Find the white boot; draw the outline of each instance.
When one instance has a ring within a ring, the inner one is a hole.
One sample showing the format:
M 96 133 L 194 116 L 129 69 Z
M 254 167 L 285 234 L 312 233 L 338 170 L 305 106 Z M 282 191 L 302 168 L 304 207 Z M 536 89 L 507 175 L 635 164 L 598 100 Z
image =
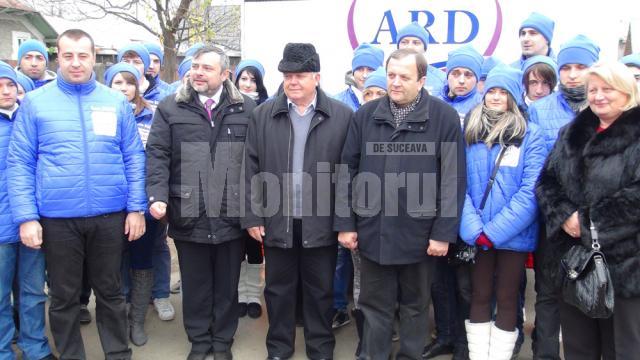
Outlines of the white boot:
M 469 356 L 470 360 L 495 360 L 489 357 L 489 347 L 491 336 L 491 332 L 492 322 L 478 323 L 472 323 L 466 319 L 465 324 L 468 344 Z
M 247 261 L 245 260 L 241 263 L 240 272 L 238 286 L 238 302 L 241 303 L 247 303 Z
M 247 303 L 254 303 L 261 304 L 261 297 L 264 284 L 262 274 L 263 264 L 250 264 L 246 263 L 246 297 Z
M 512 356 L 514 347 L 518 337 L 518 333 L 517 329 L 513 331 L 505 331 L 498 328 L 492 322 L 489 355 L 490 360 L 510 360 Z

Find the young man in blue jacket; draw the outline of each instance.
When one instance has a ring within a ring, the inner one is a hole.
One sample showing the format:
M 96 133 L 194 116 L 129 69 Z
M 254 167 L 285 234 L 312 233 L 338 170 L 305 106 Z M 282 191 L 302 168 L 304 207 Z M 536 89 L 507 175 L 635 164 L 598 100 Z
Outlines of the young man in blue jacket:
M 29 248 L 21 244 L 17 226 L 12 219 L 7 191 L 6 162 L 8 148 L 13 125 L 19 106 L 17 99 L 17 73 L 7 64 L 0 61 L 0 249 L 0 359 L 10 358 L 14 359 L 15 355 L 11 347 L 14 332 L 19 331 L 18 341 L 18 347 L 22 350 L 24 358 L 33 359 L 56 359 L 51 353 L 45 333 L 45 308 L 46 296 L 44 292 L 45 269 L 44 254 L 41 250 Z M 21 327 L 18 331 L 15 327 L 11 302 L 12 285 L 17 281 L 20 298 L 18 309 Z
M 35 39 L 29 39 L 21 44 L 18 50 L 18 66 L 16 70 L 21 72 L 32 80 L 36 88 L 43 86 L 52 81 L 56 78 L 56 74 L 48 69 L 47 71 L 48 57 L 48 53 L 45 44 Z
M 29 93 L 25 98 L 15 123 L 9 148 L 7 173 L 10 203 L 14 222 L 20 225 L 20 237 L 23 244 L 34 249 L 44 248 L 50 284 L 51 304 L 49 310 L 51 332 L 62 359 L 86 359 L 78 321 L 80 306 L 79 299 L 85 261 L 89 281 L 96 294 L 98 330 L 106 359 L 131 359 L 128 343 L 125 300 L 122 294 L 120 270 L 121 256 L 125 239 L 133 242 L 145 232 L 144 151 L 130 105 L 122 94 L 97 83 L 93 69 L 95 62 L 95 48 L 92 38 L 83 30 L 71 29 L 61 34 L 57 41 L 60 68 L 58 77 L 51 85 Z
M 430 34 L 425 28 L 414 21 L 398 31 L 397 38 L 397 48 L 402 49 L 406 48 L 411 49 L 423 54 L 428 61 L 427 51 L 430 38 Z M 446 78 L 444 72 L 437 68 L 429 64 L 427 66 L 427 75 L 424 87 L 428 91 L 430 95 L 438 96 L 446 83 Z
M 148 68 L 146 74 L 152 77 L 155 81 L 159 90 L 167 95 L 171 93 L 170 85 L 164 81 L 160 78 L 160 74 L 164 63 L 164 56 L 163 49 L 162 45 L 154 43 L 144 43 L 144 46 L 148 51 L 150 55 L 150 63 Z

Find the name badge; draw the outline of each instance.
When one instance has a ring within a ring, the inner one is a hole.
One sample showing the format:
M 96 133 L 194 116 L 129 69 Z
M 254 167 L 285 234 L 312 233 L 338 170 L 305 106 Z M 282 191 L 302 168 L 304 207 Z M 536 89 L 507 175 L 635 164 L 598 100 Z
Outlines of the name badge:
M 93 125 L 93 131 L 95 135 L 102 136 L 110 136 L 112 137 L 116 135 L 117 123 L 117 117 L 115 111 L 103 110 L 93 110 L 91 113 L 91 117 Z
M 510 145 L 506 150 L 500 165 L 502 166 L 509 167 L 517 167 L 519 163 L 521 150 L 520 147 L 517 147 L 513 145 Z

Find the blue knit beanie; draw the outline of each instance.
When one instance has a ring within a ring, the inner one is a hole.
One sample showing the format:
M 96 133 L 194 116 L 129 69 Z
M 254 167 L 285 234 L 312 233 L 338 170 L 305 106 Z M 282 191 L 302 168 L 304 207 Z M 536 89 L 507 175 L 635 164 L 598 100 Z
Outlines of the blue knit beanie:
M 398 31 L 397 38 L 397 49 L 401 41 L 405 37 L 411 36 L 419 38 L 423 43 L 425 52 L 427 49 L 430 35 L 428 31 L 416 21 L 414 21 Z
M 154 43 L 144 43 L 144 46 L 150 54 L 155 55 L 160 59 L 160 64 L 162 65 L 164 60 L 163 57 L 164 57 L 163 50 L 161 46 L 161 45 Z
M 264 78 L 265 72 L 264 68 L 262 64 L 256 60 L 246 59 L 248 60 L 243 60 L 236 66 L 235 73 L 236 80 L 244 69 L 251 66 L 252 67 L 256 68 L 262 77 L 263 78 Z
M 113 65 L 106 70 L 104 74 L 104 84 L 110 88 L 114 77 L 121 72 L 127 72 L 131 73 L 135 77 L 137 81 L 140 81 L 142 75 L 139 72 L 133 65 L 124 62 L 120 62 Z
M 145 46 L 139 43 L 129 43 L 123 47 L 118 51 L 117 58 L 117 62 L 121 62 L 123 57 L 125 53 L 129 52 L 133 52 L 137 54 L 141 59 L 143 63 L 145 71 L 146 72 L 149 67 L 151 62 L 150 57 L 149 51 L 147 50 Z
M 355 49 L 352 61 L 352 71 L 355 72 L 359 68 L 363 67 L 367 67 L 374 70 L 383 65 L 384 57 L 384 51 L 378 48 L 367 43 L 363 43 Z
M 29 51 L 34 51 L 38 52 L 42 54 L 46 62 L 48 63 L 48 54 L 47 50 L 45 46 L 41 41 L 30 39 L 25 41 L 19 46 L 18 53 L 18 63 Z
M 640 53 L 635 53 L 637 54 L 632 54 L 624 56 L 619 61 L 627 66 L 634 66 L 640 68 Z
M 197 43 L 195 44 L 194 44 L 190 47 L 189 47 L 185 53 L 185 57 L 193 57 L 193 56 L 197 50 L 205 46 L 203 43 Z
M 450 52 L 449 52 L 446 66 L 447 68 L 447 77 L 453 68 L 461 67 L 466 68 L 472 71 L 478 80 L 480 79 L 482 65 L 484 60 L 481 54 L 476 51 L 471 45 L 466 45 Z
M 179 79 L 183 79 L 187 72 L 191 69 L 192 61 L 192 57 L 188 56 L 190 57 L 185 57 L 181 63 L 179 65 L 178 69 Z
M 530 67 L 534 65 L 539 63 L 543 63 L 551 67 L 554 71 L 556 74 L 558 71 L 558 67 L 556 63 L 551 57 L 543 55 L 537 55 L 529 58 L 523 63 L 522 68 L 523 75 L 525 74 Z
M 493 68 L 499 64 L 503 64 L 502 63 L 497 57 L 493 56 L 492 56 L 485 59 L 484 60 L 481 67 L 481 74 L 480 79 L 482 80 L 486 79 L 486 78 L 488 74 Z
M 17 77 L 17 81 L 22 87 L 25 92 L 25 93 L 30 91 L 35 90 L 35 84 L 33 80 L 19 71 L 16 72 Z
M 507 90 L 511 95 L 518 105 L 522 105 L 523 101 L 523 89 L 521 83 L 522 73 L 519 69 L 503 64 L 499 64 L 490 71 L 485 81 L 483 99 L 491 88 L 501 88 Z
M 378 67 L 375 71 L 369 74 L 365 81 L 364 88 L 374 87 L 378 87 L 387 90 L 387 78 L 385 69 L 382 67 Z
M 524 20 L 519 29 L 520 32 L 524 28 L 532 28 L 536 30 L 544 36 L 550 46 L 552 41 L 554 29 L 555 24 L 553 20 L 541 14 L 536 12 L 532 12 L 527 19 Z
M 0 78 L 7 78 L 11 80 L 16 84 L 18 83 L 17 78 L 16 71 L 8 64 L 2 61 L 0 61 Z
M 563 43 L 558 53 L 557 60 L 558 70 L 567 64 L 581 64 L 586 66 L 590 66 L 598 60 L 600 49 L 592 40 L 583 35 L 578 35 L 564 44 Z

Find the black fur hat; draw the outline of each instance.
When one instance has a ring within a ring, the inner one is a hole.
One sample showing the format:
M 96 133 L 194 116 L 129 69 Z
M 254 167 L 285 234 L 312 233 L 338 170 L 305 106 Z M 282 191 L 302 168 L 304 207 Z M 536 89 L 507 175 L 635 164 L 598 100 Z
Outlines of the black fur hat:
M 312 44 L 308 43 L 288 43 L 285 47 L 283 53 L 283 57 L 278 66 L 278 70 L 283 73 L 320 72 L 320 63 L 319 56 Z

